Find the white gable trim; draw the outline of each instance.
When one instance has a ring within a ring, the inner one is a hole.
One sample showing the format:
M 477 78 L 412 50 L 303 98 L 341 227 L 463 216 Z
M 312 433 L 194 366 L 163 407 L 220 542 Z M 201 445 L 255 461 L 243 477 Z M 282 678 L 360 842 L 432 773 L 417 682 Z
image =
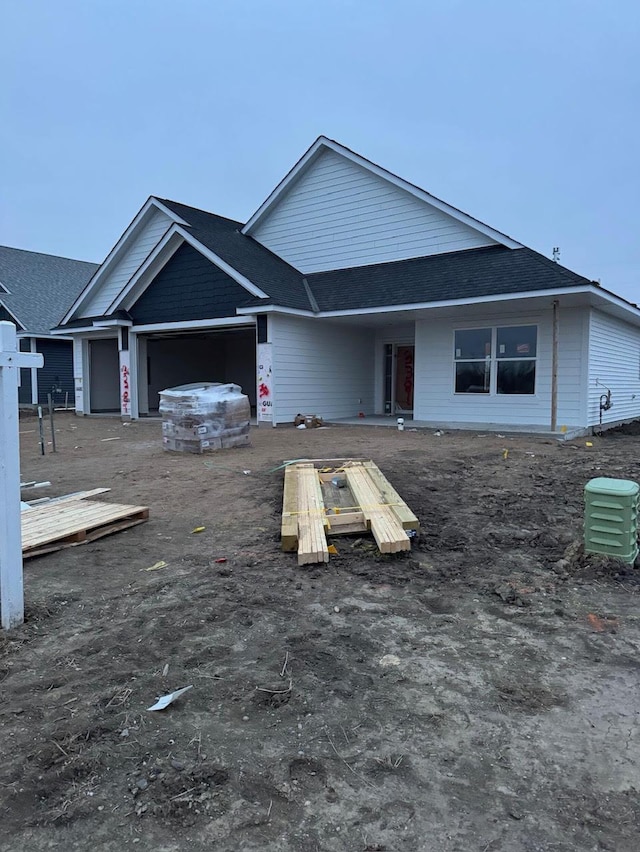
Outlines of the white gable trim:
M 154 208 L 168 216 L 174 223 L 186 225 L 185 221 L 155 198 L 151 196 L 143 206 L 103 262 L 96 271 L 85 287 L 61 321 L 61 325 L 70 321 L 75 313 L 95 290 L 99 288 L 101 281 L 126 250 L 128 242 L 138 231 L 140 227 L 144 222 L 150 210 Z
M 175 222 L 151 252 L 117 297 L 113 301 L 107 310 L 107 315 L 118 309 L 124 309 L 128 310 L 170 260 L 182 244 L 187 243 L 247 290 L 253 296 L 259 298 L 268 298 L 266 294 L 219 257 L 204 246 L 186 230 Z
M 508 236 L 496 230 L 377 165 L 338 143 L 321 135 L 272 192 L 244 226 L 241 232 L 248 235 L 278 202 L 292 185 L 310 166 L 325 148 L 331 150 L 388 182 L 491 239 L 509 248 L 521 248 L 522 245 Z
M 110 314 L 119 308 L 127 308 L 143 293 L 146 288 L 171 258 L 184 241 L 181 235 L 177 234 L 175 224 L 169 229 L 147 257 L 143 263 L 129 280 L 123 289 L 108 307 L 106 314 Z M 139 288 L 135 287 L 147 274 L 150 269 L 164 251 L 162 262 L 152 269 L 152 276 L 145 286 Z M 133 299 L 127 299 L 135 289 Z
M 232 278 L 257 298 L 268 298 L 268 294 L 256 286 L 251 281 L 241 274 L 216 254 L 202 244 L 186 230 L 177 225 L 176 230 L 184 239 L 187 242 L 209 260 Z

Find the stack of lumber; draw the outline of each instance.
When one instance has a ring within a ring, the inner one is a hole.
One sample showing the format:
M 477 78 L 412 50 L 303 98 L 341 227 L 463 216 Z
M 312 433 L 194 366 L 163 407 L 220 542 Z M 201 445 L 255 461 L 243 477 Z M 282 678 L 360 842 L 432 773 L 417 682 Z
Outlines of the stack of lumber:
M 50 552 L 96 539 L 142 523 L 148 519 L 149 511 L 147 507 L 99 502 L 86 499 L 104 493 L 110 489 L 99 488 L 89 491 L 85 491 L 50 500 L 30 507 L 21 512 L 22 542 L 23 558 L 43 555 Z
M 285 469 L 284 491 L 281 536 L 283 551 L 298 551 L 298 565 L 327 562 L 329 558 L 327 536 L 355 533 L 361 534 L 371 532 L 381 553 L 395 553 L 409 550 L 411 545 L 407 530 L 419 531 L 419 521 L 374 463 L 368 460 L 314 461 L 290 463 Z M 342 487 L 335 487 L 336 477 Z

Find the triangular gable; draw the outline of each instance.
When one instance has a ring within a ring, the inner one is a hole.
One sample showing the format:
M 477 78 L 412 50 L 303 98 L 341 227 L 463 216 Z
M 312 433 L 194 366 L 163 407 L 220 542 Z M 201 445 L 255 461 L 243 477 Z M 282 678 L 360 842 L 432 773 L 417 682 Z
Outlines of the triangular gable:
M 518 249 L 520 244 L 325 137 L 320 137 L 246 224 L 242 232 L 248 234 L 304 273 L 366 265 L 499 244 Z
M 128 309 L 135 325 L 211 319 L 235 316 L 237 307 L 245 304 L 253 297 L 246 289 L 229 275 L 209 260 L 196 248 L 187 242 L 183 242 L 132 305 Z
M 186 224 L 180 217 L 152 196 L 143 206 L 62 320 L 62 324 L 78 318 L 105 315 L 111 304 L 172 225 L 177 224 Z

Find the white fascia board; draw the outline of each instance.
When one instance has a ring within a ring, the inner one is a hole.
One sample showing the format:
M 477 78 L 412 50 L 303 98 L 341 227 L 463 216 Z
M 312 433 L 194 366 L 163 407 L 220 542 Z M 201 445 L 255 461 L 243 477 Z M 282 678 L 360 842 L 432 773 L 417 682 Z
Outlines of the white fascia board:
M 335 317 L 369 315 L 407 311 L 486 304 L 508 301 L 513 301 L 544 297 L 552 297 L 582 293 L 590 293 L 593 288 L 585 286 L 522 292 L 507 294 L 498 294 L 470 299 L 460 299 L 433 301 L 420 303 L 414 303 L 353 310 L 327 311 L 319 313 L 320 317 Z
M 0 281 L 0 292 L 4 293 L 5 294 L 10 294 L 10 292 L 4 284 Z
M 76 334 L 88 334 L 100 329 L 98 326 L 91 325 L 87 326 L 75 327 L 71 329 L 66 329 L 54 330 L 50 333 L 57 338 L 60 337 L 70 336 L 71 340 Z
M 179 225 L 173 224 L 154 248 L 118 295 L 109 306 L 105 313 L 109 314 L 119 308 L 130 307 L 128 297 L 136 287 L 134 300 L 142 294 L 137 291 L 136 285 L 143 280 L 149 270 L 168 245 L 173 239 L 174 245 L 169 248 L 158 269 L 153 269 L 154 277 L 170 259 L 184 241 L 182 236 L 176 230 Z
M 190 321 L 172 322 L 146 324 L 135 326 L 130 331 L 135 334 L 174 331 L 181 331 L 200 330 L 209 328 L 214 329 L 239 326 L 251 327 L 256 323 L 251 321 L 252 318 L 242 317 L 228 317 Z
M 300 309 L 294 309 L 271 304 L 266 306 L 254 306 L 237 308 L 237 315 L 254 316 L 258 314 L 276 313 L 281 314 L 286 314 L 304 317 L 315 317 L 322 316 L 322 313 L 315 313 Z
M 257 298 L 268 298 L 268 295 L 213 252 L 201 243 L 192 235 L 186 230 L 180 226 L 176 226 L 176 233 L 178 233 L 194 248 L 232 278 L 250 293 Z
M 119 258 L 130 238 L 134 235 L 152 207 L 160 210 L 178 224 L 184 221 L 155 198 L 151 196 L 145 203 L 133 220 L 84 288 L 62 320 L 62 324 L 68 322 L 86 299 L 99 285 L 102 278 L 110 269 L 115 260 Z
M 51 339 L 72 341 L 73 339 L 68 333 L 58 334 L 54 332 L 36 332 L 38 333 L 24 331 L 26 332 L 18 332 L 16 336 L 20 339 L 28 338 L 39 339 Z
M 493 240 L 511 249 L 524 247 L 519 242 L 461 211 L 445 202 L 332 140 L 321 136 L 311 147 L 278 185 L 261 206 L 248 221 L 242 230 L 242 234 L 248 234 L 258 222 L 262 219 L 289 187 L 315 158 L 321 148 L 329 149 L 368 171 L 450 216 L 456 220 L 472 228 Z
M 324 137 L 320 136 L 284 177 L 246 223 L 240 232 L 248 235 L 253 228 L 264 216 L 297 178 L 328 140 Z
M 161 202 L 157 197 L 151 196 L 149 200 L 153 202 L 154 206 L 164 213 L 170 218 L 174 220 L 177 224 L 184 225 L 188 225 L 189 223 Z
M 594 296 L 625 310 L 635 318 L 640 325 L 640 309 L 635 308 L 624 300 L 594 285 L 584 285 L 584 286 L 528 291 L 509 294 L 498 294 L 470 299 L 445 300 L 382 306 L 378 307 L 319 312 L 315 313 L 273 305 L 241 308 L 237 310 L 238 314 L 280 313 L 312 318 L 333 318 L 394 313 L 452 307 L 460 307 L 539 298 L 551 298 L 567 295 L 586 294 Z
M 134 323 L 130 320 L 114 318 L 115 319 L 105 319 L 97 320 L 93 322 L 93 326 L 102 328 L 105 327 L 131 327 Z

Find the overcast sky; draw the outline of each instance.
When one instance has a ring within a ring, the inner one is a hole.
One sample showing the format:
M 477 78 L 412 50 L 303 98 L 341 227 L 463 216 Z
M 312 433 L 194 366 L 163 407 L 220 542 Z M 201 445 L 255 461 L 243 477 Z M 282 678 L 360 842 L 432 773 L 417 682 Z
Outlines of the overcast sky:
M 95 261 L 102 260 L 149 195 L 156 194 L 245 221 L 317 136 L 324 133 L 479 219 L 547 255 L 560 245 L 562 263 L 635 302 L 640 300 L 640 2 L 634 0 L 228 0 L 6 0 L 1 5 L 0 98 L 1 244 Z

